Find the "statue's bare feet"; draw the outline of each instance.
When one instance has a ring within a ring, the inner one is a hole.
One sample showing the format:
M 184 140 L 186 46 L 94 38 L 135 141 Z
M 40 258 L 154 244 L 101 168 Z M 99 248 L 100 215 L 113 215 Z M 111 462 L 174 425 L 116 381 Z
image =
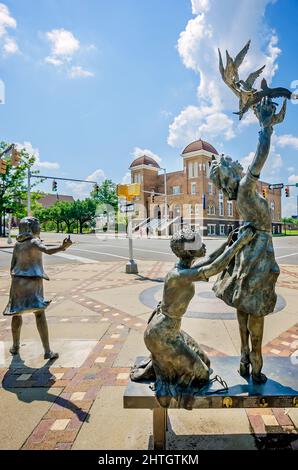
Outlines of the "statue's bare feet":
M 13 355 L 18 355 L 19 353 L 19 351 L 20 347 L 18 346 L 12 346 L 9 350 L 12 356 Z
M 252 379 L 254 384 L 261 384 L 266 382 L 267 380 L 267 378 L 265 374 L 261 373 L 256 374 L 252 373 Z
M 155 380 L 156 377 L 152 362 L 151 360 L 147 363 L 146 367 L 138 367 L 132 368 L 130 375 L 131 380 L 134 381 L 151 380 Z
M 44 354 L 44 359 L 50 360 L 54 360 L 58 358 L 59 358 L 59 354 L 57 353 L 51 352 L 53 351 L 49 351 Z
M 243 377 L 248 377 L 250 374 L 250 363 L 248 362 L 242 362 L 241 360 L 239 368 L 239 374 Z

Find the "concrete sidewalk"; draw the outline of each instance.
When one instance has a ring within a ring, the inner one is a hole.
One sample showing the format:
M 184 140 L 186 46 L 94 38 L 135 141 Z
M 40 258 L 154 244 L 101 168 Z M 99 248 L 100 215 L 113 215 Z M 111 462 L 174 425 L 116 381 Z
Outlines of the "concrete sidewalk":
M 143 341 L 143 333 L 148 318 L 162 294 L 162 278 L 172 265 L 162 262 L 144 261 L 139 263 L 139 275 L 125 275 L 125 263 L 72 264 L 49 266 L 47 270 L 52 281 L 45 283 L 47 297 L 53 299 L 47 313 L 53 349 L 57 350 L 61 356 L 54 364 L 44 362 L 33 314 L 24 315 L 21 356 L 12 358 L 8 351 L 11 341 L 10 320 L 0 316 L 0 375 L 1 379 L 0 398 L 0 449 L 152 449 L 152 419 L 150 410 L 123 410 L 122 397 L 135 356 L 147 354 Z M 274 410 L 265 408 L 256 410 L 195 410 L 191 412 L 180 410 L 170 410 L 171 429 L 168 434 L 169 449 L 255 449 L 264 446 L 297 448 L 298 410 Z M 202 344 L 210 355 L 239 355 L 239 333 L 234 311 L 214 297 L 210 283 L 198 283 L 196 295 L 183 321 L 183 328 Z M 282 266 L 282 273 L 279 279 L 277 312 L 267 317 L 264 342 L 265 354 L 289 356 L 297 349 L 298 331 L 297 306 L 298 266 Z M 0 309 L 4 308 L 7 301 L 10 281 L 7 271 L 0 271 Z M 272 433 L 279 433 L 278 441 L 274 441 Z

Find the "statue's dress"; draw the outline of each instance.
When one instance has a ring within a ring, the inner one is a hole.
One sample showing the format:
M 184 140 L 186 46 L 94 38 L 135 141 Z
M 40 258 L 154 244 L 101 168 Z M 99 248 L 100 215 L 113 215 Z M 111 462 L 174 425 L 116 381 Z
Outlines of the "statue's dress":
M 256 232 L 255 236 L 251 242 L 243 247 L 236 255 L 225 270 L 219 275 L 213 287 L 216 296 L 224 301 L 228 305 L 248 314 L 258 316 L 264 316 L 274 311 L 277 297 L 275 291 L 275 285 L 280 272 L 275 259 L 272 237 L 271 210 L 266 199 L 261 196 L 257 191 L 257 184 L 258 178 L 252 174 L 249 168 L 247 173 L 240 182 L 238 191 L 237 202 L 238 211 L 245 224 L 250 224 L 255 228 Z
M 12 279 L 9 300 L 7 305 L 3 313 L 5 315 L 13 315 L 45 309 L 51 302 L 44 299 L 43 284 L 43 279 L 49 280 L 43 269 L 42 254 L 45 248 L 40 239 L 36 238 L 29 234 L 25 234 L 17 237 L 17 241 L 14 248 L 11 266 L 11 273 Z

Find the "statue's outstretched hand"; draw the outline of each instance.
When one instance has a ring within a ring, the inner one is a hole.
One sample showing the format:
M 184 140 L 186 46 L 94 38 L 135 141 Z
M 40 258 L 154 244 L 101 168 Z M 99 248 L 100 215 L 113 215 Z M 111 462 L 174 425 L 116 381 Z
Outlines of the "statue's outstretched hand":
M 270 97 L 265 97 L 258 104 L 253 107 L 254 112 L 259 121 L 261 127 L 265 129 L 266 128 L 271 128 L 275 125 L 282 122 L 285 116 L 286 110 L 286 100 L 284 100 L 282 107 L 279 113 L 276 114 L 277 104 L 272 101 Z
M 71 246 L 72 244 L 72 242 L 69 235 L 68 237 L 63 240 L 62 245 L 62 249 L 65 250 Z

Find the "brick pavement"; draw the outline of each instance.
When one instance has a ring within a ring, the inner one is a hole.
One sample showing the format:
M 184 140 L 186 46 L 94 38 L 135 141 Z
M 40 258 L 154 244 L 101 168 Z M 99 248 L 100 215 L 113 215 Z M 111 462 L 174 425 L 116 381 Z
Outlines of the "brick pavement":
M 51 279 L 62 283 L 67 280 L 74 283 L 74 287 L 62 293 L 52 293 L 53 302 L 49 310 L 49 324 L 71 323 L 80 328 L 80 324 L 93 324 L 95 329 L 97 324 L 106 324 L 106 331 L 98 340 L 80 367 L 55 367 L 55 363 L 50 367 L 35 368 L 27 366 L 15 368 L 12 363 L 9 368 L 0 369 L 1 387 L 6 391 L 35 387 L 42 387 L 51 395 L 51 388 L 60 388 L 61 392 L 34 429 L 27 437 L 21 448 L 34 450 L 45 449 L 67 450 L 71 449 L 84 422 L 88 420 L 90 411 L 103 386 L 116 387 L 126 385 L 129 377 L 129 367 L 117 367 L 116 362 L 131 331 L 143 332 L 146 324 L 145 320 L 106 303 L 98 302 L 90 297 L 90 293 L 126 286 L 129 296 L 129 286 L 140 285 L 147 289 L 148 283 L 165 275 L 169 267 L 169 263 L 157 262 L 144 262 L 141 267 L 142 277 L 124 274 L 124 265 L 117 262 L 80 267 L 67 265 L 55 266 L 48 269 Z M 259 447 L 265 446 L 268 441 L 273 446 L 278 444 L 270 442 L 270 436 L 276 435 L 292 437 L 285 441 L 281 436 L 279 440 L 286 447 L 295 447 L 298 442 L 294 439 L 297 429 L 285 409 L 247 409 L 247 417 Z M 290 356 L 297 348 L 298 322 L 264 345 L 264 354 Z M 298 269 L 293 266 L 282 267 L 279 283 L 279 288 L 298 289 Z M 51 309 L 62 307 L 65 300 L 70 300 L 79 308 L 89 309 L 90 315 L 76 316 L 50 315 Z M 10 340 L 10 330 L 9 319 L 0 317 L 0 341 Z M 8 293 L 9 277 L 2 272 L 1 280 L 4 285 L 0 290 L 0 298 L 5 304 L 5 297 Z M 224 353 L 203 345 L 209 356 L 223 355 Z M 34 323 L 34 315 L 25 315 L 24 322 L 28 325 Z M 49 294 L 51 291 L 51 284 L 49 284 Z

